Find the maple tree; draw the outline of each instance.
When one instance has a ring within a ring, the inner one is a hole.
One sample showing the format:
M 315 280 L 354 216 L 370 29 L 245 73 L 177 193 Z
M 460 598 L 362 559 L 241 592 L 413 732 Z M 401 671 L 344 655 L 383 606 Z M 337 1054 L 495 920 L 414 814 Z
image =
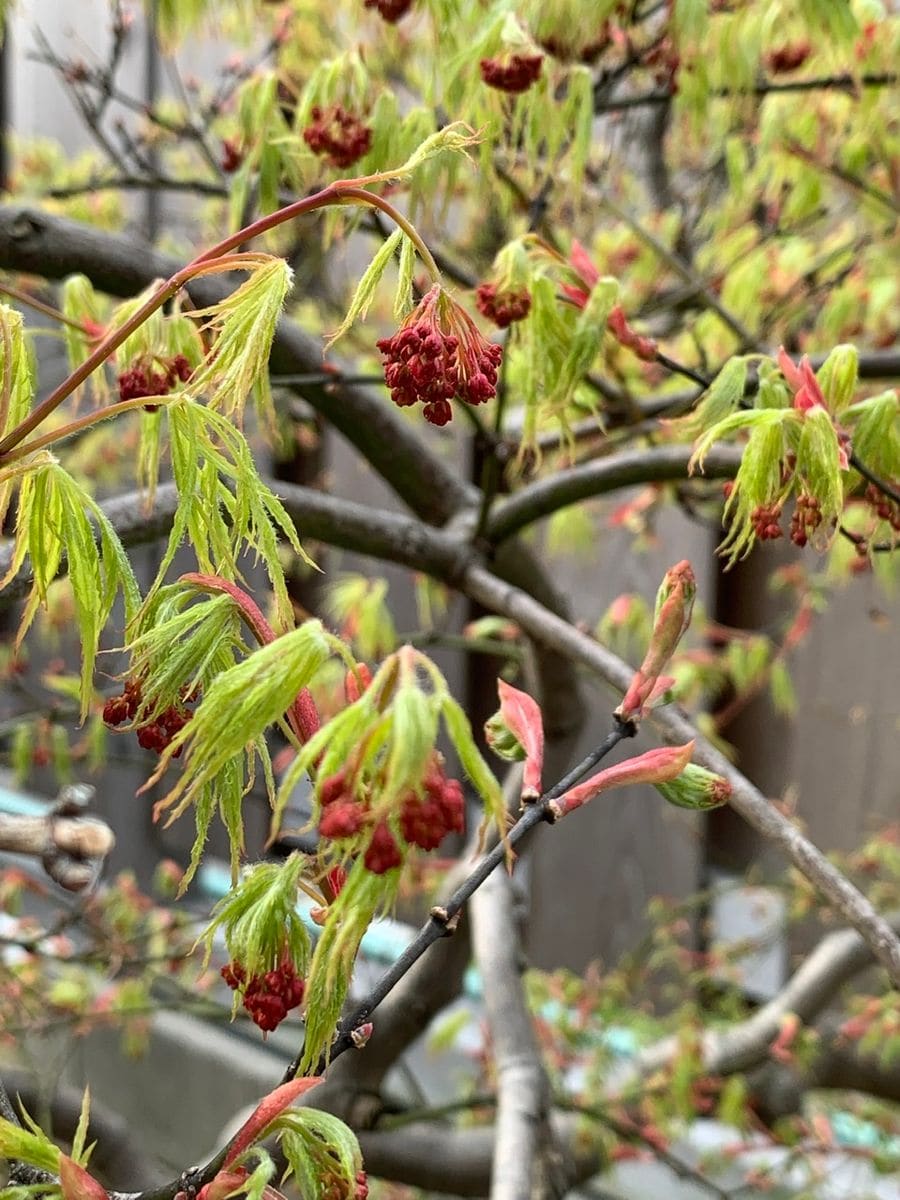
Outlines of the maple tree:
M 283 1186 L 323 1200 L 366 1196 L 364 1129 L 337 1093 L 372 1086 L 435 1015 L 461 986 L 467 938 L 481 970 L 494 1061 L 483 1064 L 495 1147 L 481 1191 L 497 1198 L 557 1194 L 636 1145 L 671 1163 L 671 1130 L 704 1113 L 776 1139 L 771 1081 L 749 1086 L 748 1070 L 768 1061 L 807 1083 L 850 1041 L 864 1062 L 872 1095 L 895 1100 L 900 942 L 895 914 L 900 868 L 888 837 L 837 866 L 730 761 L 708 710 L 769 688 L 789 708 L 789 658 L 830 589 L 868 570 L 890 585 L 900 530 L 900 415 L 896 388 L 897 75 L 900 23 L 878 0 L 734 0 L 364 1 L 325 6 L 257 0 L 161 0 L 146 6 L 161 48 L 176 63 L 210 27 L 241 49 L 218 78 L 145 103 L 120 78 L 135 14 L 113 2 L 107 58 L 68 58 L 39 37 L 40 58 L 66 85 L 98 149 L 73 160 L 48 142 L 16 145 L 0 226 L 0 507 L 6 530 L 0 598 L 22 610 L 5 662 L 9 680 L 22 670 L 21 645 L 54 618 L 77 629 L 80 666 L 54 680 L 86 732 L 74 739 L 39 715 L 11 732 L 14 765 L 100 771 L 111 738 L 154 752 L 145 787 L 162 786 L 153 817 L 196 824 L 190 861 L 159 876 L 180 897 L 194 881 L 214 821 L 227 831 L 232 882 L 200 935 L 179 910 L 144 896 L 127 877 L 95 887 L 110 831 L 81 812 L 77 788 L 44 820 L 0 820 L 0 846 L 39 853 L 53 880 L 82 893 L 94 955 L 25 922 L 14 941 L 24 955 L 0 1001 L 7 1028 L 41 1024 L 39 995 L 81 1023 L 110 1013 L 138 1029 L 160 968 L 207 995 L 222 980 L 262 1037 L 299 1015 L 297 1050 L 281 1082 L 221 1152 L 141 1200 L 275 1198 Z M 663 802 L 698 811 L 729 804 L 792 863 L 795 914 L 821 906 L 854 932 L 820 947 L 776 998 L 753 1015 L 736 995 L 705 1001 L 717 955 L 697 949 L 684 910 L 654 913 L 653 964 L 677 977 L 675 1014 L 660 1013 L 622 1081 L 588 1036 L 592 1023 L 625 1022 L 634 971 L 612 964 L 601 981 L 552 974 L 520 982 L 508 876 L 530 835 L 623 784 L 652 784 Z M 782 642 L 724 629 L 695 611 L 692 564 L 675 561 L 651 606 L 622 596 L 588 633 L 570 621 L 546 566 L 520 535 L 547 517 L 564 543 L 590 499 L 637 485 L 651 489 L 629 505 L 641 531 L 668 504 L 718 524 L 726 569 L 768 540 L 789 540 L 798 557 L 779 577 L 794 609 Z M 382 580 L 339 579 L 315 617 L 305 611 L 296 583 L 313 540 L 395 563 L 471 601 L 490 614 L 456 636 L 465 651 L 491 650 L 506 662 L 484 741 L 421 641 L 399 644 Z M 403 517 L 271 475 L 267 462 L 298 439 L 294 395 L 344 438 L 410 510 Z M 11 1162 L 8 1195 L 115 1196 L 89 1171 L 87 1100 L 67 1155 L 0 1090 L 0 1154 Z M 364 933 L 414 886 L 429 897 L 423 927 L 361 1003 L 347 1000 Z M 191 224 L 134 253 L 126 197 L 135 190 L 181 192 L 199 199 Z M 287 813 L 297 787 L 311 786 L 311 826 L 286 858 L 245 847 L 244 806 L 260 782 L 270 809 L 270 844 L 288 845 Z M 576 767 L 569 759 L 584 713 L 576 665 L 612 687 L 608 736 Z M 828 1040 L 815 1025 L 842 978 L 844 957 L 881 973 Z M 59 323 L 70 371 L 54 388 L 43 387 L 30 310 Z M 434 1163 L 403 1164 L 415 1139 L 398 1127 L 396 1179 L 453 1190 Z M 579 1061 L 599 1078 L 602 1106 L 566 1093 L 564 1068 Z M 830 1147 L 831 1126 L 800 1120 L 790 1128 L 811 1162 Z M 164 547 L 153 579 L 138 580 L 128 548 L 154 538 Z M 600 767 L 640 726 L 664 744 Z M 40 883 L 8 870 L 0 895 L 9 910 Z M 606 1129 L 584 1153 L 565 1106 Z M 478 483 L 461 468 L 459 426 L 477 450 Z M 110 645 L 125 646 L 126 664 L 114 682 L 103 665 Z M 442 870 L 429 855 L 467 838 L 456 865 Z M 638 140 L 619 136 L 626 113 L 647 113 Z M 158 962 L 142 963 L 136 947 L 152 935 Z M 338 340 L 352 347 L 352 368 L 332 356 Z M 551 1002 L 577 1017 L 546 1021 Z M 119 979 L 112 962 L 147 968 Z

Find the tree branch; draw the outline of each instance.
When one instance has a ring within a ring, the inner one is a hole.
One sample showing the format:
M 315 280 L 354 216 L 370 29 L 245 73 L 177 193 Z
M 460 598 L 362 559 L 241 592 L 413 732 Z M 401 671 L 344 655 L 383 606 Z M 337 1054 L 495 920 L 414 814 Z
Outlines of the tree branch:
M 805 1024 L 811 1024 L 831 1001 L 842 986 L 874 961 L 872 948 L 862 936 L 852 929 L 844 929 L 825 936 L 780 992 L 749 1018 L 722 1031 L 706 1030 L 702 1037 L 703 1070 L 715 1075 L 728 1075 L 757 1066 L 766 1059 L 769 1047 L 779 1033 L 783 1017 L 789 1013 L 795 1014 Z M 616 1081 L 620 1089 L 638 1077 L 646 1077 L 670 1063 L 681 1049 L 677 1037 L 668 1037 L 645 1049 L 627 1069 L 625 1080 Z M 886 924 L 900 933 L 900 914 L 894 914 Z
M 386 1178 L 412 1186 L 467 1197 L 485 1197 L 489 1192 L 496 1132 L 493 1127 L 458 1128 L 436 1125 L 433 1121 L 405 1125 L 397 1130 L 375 1130 L 358 1134 L 367 1169 L 373 1176 Z M 584 1182 L 603 1168 L 604 1160 L 598 1143 L 586 1141 L 581 1118 L 571 1114 L 554 1114 L 552 1120 L 553 1136 L 573 1165 L 569 1180 L 571 1187 Z M 601 1200 L 605 1194 L 593 1190 L 591 1194 Z M 519 1196 L 528 1196 L 527 1190 Z
M 747 90 L 717 89 L 709 93 L 712 97 L 721 99 L 734 98 L 750 95 L 760 97 L 778 93 L 805 92 L 817 90 L 841 90 L 853 93 L 860 87 L 877 87 L 892 86 L 898 82 L 899 76 L 893 73 L 874 73 L 857 77 L 848 74 L 780 82 L 772 81 L 762 82 Z M 595 105 L 595 113 L 619 112 L 631 108 L 669 103 L 672 99 L 672 92 L 668 89 L 661 89 L 650 92 L 614 98 Z
M 0 851 L 39 858 L 47 873 L 54 881 L 67 890 L 77 892 L 89 887 L 96 877 L 98 862 L 107 857 L 114 845 L 114 836 L 106 823 L 91 817 L 68 815 L 52 810 L 45 815 L 33 816 L 0 812 Z
M 688 466 L 692 451 L 690 446 L 664 446 L 622 452 L 565 470 L 539 480 L 497 504 L 488 523 L 486 534 L 492 545 L 501 542 L 534 522 L 578 501 L 634 485 L 684 479 L 688 477 Z M 741 447 L 717 446 L 704 461 L 703 477 L 713 479 L 733 478 L 740 464 L 743 453 Z
M 684 716 L 673 707 L 655 709 L 651 720 L 666 742 L 676 744 L 696 740 L 694 760 L 728 779 L 732 789 L 730 804 L 752 826 L 781 851 L 854 928 L 858 930 L 895 985 L 900 986 L 900 940 L 886 920 L 878 914 L 866 897 L 745 777 L 699 733 Z M 483 567 L 469 566 L 460 584 L 465 593 L 495 612 L 515 620 L 530 637 L 583 664 L 621 692 L 626 690 L 634 672 L 625 662 L 573 626 L 555 616 L 522 591 L 502 582 Z
M 522 988 L 521 977 L 522 964 L 509 878 L 496 871 L 472 898 L 471 915 L 475 956 L 482 978 L 485 1008 L 497 1074 L 496 1135 L 491 1176 L 490 1200 L 514 1200 L 551 1194 L 545 1174 L 547 1149 L 549 1088 Z
M 627 689 L 634 671 L 624 661 L 520 589 L 473 562 L 473 550 L 447 531 L 433 530 L 411 519 L 373 510 L 302 487 L 278 482 L 274 486 L 290 514 L 325 541 L 372 553 L 433 574 L 495 612 L 512 618 L 533 641 L 591 669 L 621 693 Z M 695 760 L 728 779 L 732 787 L 731 804 L 751 826 L 773 843 L 864 938 L 893 981 L 900 987 L 900 939 L 866 899 L 785 816 L 673 707 L 656 709 L 651 719 L 665 740 L 673 744 L 696 740 Z M 377 552 L 364 544 L 371 537 L 380 538 Z M 22 586 L 17 578 L 2 594 Z

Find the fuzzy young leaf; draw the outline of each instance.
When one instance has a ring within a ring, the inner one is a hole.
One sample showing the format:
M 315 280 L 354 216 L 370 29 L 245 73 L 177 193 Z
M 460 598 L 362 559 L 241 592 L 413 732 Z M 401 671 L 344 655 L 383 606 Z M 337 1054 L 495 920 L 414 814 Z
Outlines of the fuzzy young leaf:
M 501 837 L 506 837 L 506 814 L 501 787 L 477 748 L 468 718 L 458 703 L 447 693 L 441 699 L 441 710 L 448 734 L 465 772 L 483 801 L 485 814 L 481 829 L 482 837 L 491 823 L 495 825 Z
M 416 258 L 416 249 L 410 238 L 404 238 L 401 244 L 399 263 L 399 274 L 393 309 L 393 317 L 400 323 L 412 309 L 414 301 L 413 287 Z
M 619 296 L 619 284 L 614 278 L 605 276 L 600 278 L 594 286 L 583 309 L 579 314 L 571 344 L 555 387 L 551 402 L 561 408 L 569 403 L 578 385 L 591 367 L 600 348 L 608 317 Z
M 145 705 L 141 714 L 147 720 L 180 701 L 183 688 L 205 690 L 217 675 L 235 664 L 236 654 L 244 648 L 239 635 L 239 615 L 231 597 L 224 595 L 194 603 L 196 592 L 181 585 L 171 585 L 162 589 L 140 615 L 130 647 L 131 675 L 141 680 Z
M 315 949 L 307 980 L 306 999 L 306 1031 L 300 1070 L 302 1074 L 314 1068 L 323 1055 L 327 1058 L 349 987 L 350 980 L 361 940 L 379 907 L 389 907 L 395 896 L 399 875 L 397 870 L 378 875 L 366 870 L 362 860 L 357 860 L 350 871 L 345 884 L 329 910 L 327 921 Z
M 241 964 L 248 976 L 264 973 L 277 967 L 286 953 L 301 976 L 307 969 L 311 950 L 309 934 L 297 911 L 299 881 L 307 865 L 302 855 L 294 853 L 282 863 L 260 863 L 247 870 L 235 887 L 215 906 L 210 923 L 200 939 L 205 945 L 204 965 L 208 961 L 217 931 L 222 931 L 230 957 Z
M 16 538 L 9 571 L 0 584 L 0 589 L 22 568 L 26 555 L 30 558 L 33 577 L 32 589 L 24 607 L 17 638 L 19 644 L 33 621 L 38 605 L 46 605 L 48 590 L 66 556 L 82 650 L 81 715 L 85 717 L 93 694 L 93 672 L 100 636 L 120 590 L 125 601 L 126 621 L 135 616 L 141 598 L 129 561 L 115 531 L 99 505 L 48 455 L 28 465 L 32 468 L 22 476 L 17 513 Z M 97 532 L 88 517 L 94 517 Z
M 214 334 L 211 352 L 206 363 L 191 382 L 192 388 L 198 392 L 206 391 L 211 405 L 230 417 L 242 414 L 247 395 L 255 391 L 262 401 L 263 411 L 268 411 L 272 401 L 268 391 L 268 361 L 276 326 L 292 281 L 292 271 L 284 260 L 261 255 L 261 260 L 244 283 L 218 304 L 193 314 L 207 317 L 206 328 Z
M 817 378 L 820 385 L 828 408 L 831 413 L 839 414 L 851 404 L 856 388 L 858 377 L 858 353 L 854 345 L 839 345 L 832 350 L 817 373 Z
M 282 719 L 299 692 L 309 684 L 332 652 L 331 644 L 320 622 L 313 620 L 250 654 L 244 661 L 218 675 L 206 691 L 191 720 L 172 740 L 150 782 L 154 782 L 161 776 L 173 754 L 181 747 L 185 753 L 184 768 L 176 784 L 156 806 L 157 813 L 174 806 L 171 820 L 183 812 L 205 786 L 212 784 L 228 762 L 240 756 L 249 745 L 258 745 L 266 728 Z
M 326 352 L 356 321 L 365 319 L 383 275 L 391 262 L 403 237 L 403 230 L 397 229 L 384 241 L 360 279 L 345 316 L 337 330 L 328 339 L 324 348 Z
M 293 613 L 280 559 L 279 534 L 308 565 L 314 565 L 302 549 L 295 527 L 279 499 L 259 477 L 250 448 L 244 436 L 226 417 L 184 395 L 165 407 L 169 425 L 173 474 L 180 498 L 171 534 L 150 595 L 159 587 L 183 540 L 190 542 L 202 573 L 239 579 L 238 559 L 243 548 L 252 550 L 265 564 L 275 592 L 277 617 L 283 629 L 293 626 Z
M 55 1175 L 59 1172 L 60 1150 L 33 1122 L 28 1122 L 33 1128 L 24 1128 L 0 1117 L 0 1160 L 18 1160 Z
M 716 426 L 736 410 L 745 393 L 747 373 L 747 359 L 743 357 L 734 357 L 726 364 L 711 383 L 692 412 L 685 416 L 668 422 L 670 427 L 686 438 L 694 438 Z
M 344 1189 L 346 1195 L 352 1195 L 356 1189 L 357 1177 L 364 1166 L 356 1134 L 336 1116 L 310 1107 L 287 1112 L 274 1123 L 273 1131 L 277 1133 L 281 1147 L 300 1195 L 312 1197 L 318 1194 L 322 1186 L 335 1182 Z
M 388 756 L 384 789 L 385 794 L 394 797 L 420 784 L 424 765 L 428 762 L 437 737 L 438 716 L 433 698 L 427 695 L 413 681 L 407 686 L 400 686 L 391 704 L 391 748 Z

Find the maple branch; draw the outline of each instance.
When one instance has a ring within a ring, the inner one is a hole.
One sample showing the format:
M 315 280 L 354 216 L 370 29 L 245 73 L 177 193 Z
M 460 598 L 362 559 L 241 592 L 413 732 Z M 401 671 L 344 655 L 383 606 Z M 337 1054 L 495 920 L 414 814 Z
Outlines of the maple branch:
M 732 788 L 729 804 L 754 828 L 781 851 L 862 936 L 895 985 L 900 986 L 900 938 L 866 898 L 796 827 L 673 706 L 653 710 L 652 722 L 667 743 L 676 744 L 697 741 L 693 760 L 727 779 Z M 485 568 L 475 565 L 466 568 L 461 584 L 462 590 L 492 611 L 516 621 L 529 637 L 587 667 L 620 692 L 626 691 L 634 672 L 622 659 L 542 606 L 524 591 L 504 582 Z
M 475 958 L 481 974 L 486 1015 L 497 1074 L 497 1101 L 496 1130 L 490 1192 L 491 1200 L 514 1200 L 536 1194 L 537 1179 L 547 1171 L 546 1145 L 549 1137 L 549 1088 L 522 986 L 519 938 L 515 922 L 510 881 L 506 875 L 495 871 L 472 898 L 471 913 Z
M 860 88 L 894 86 L 900 78 L 897 74 L 888 72 L 855 76 L 848 74 L 778 82 L 770 80 L 761 82 L 749 89 L 715 89 L 710 92 L 711 97 L 725 99 L 751 95 L 757 97 L 763 97 L 771 94 L 805 92 L 819 90 L 840 90 L 854 93 Z M 596 114 L 622 111 L 632 108 L 670 103 L 673 97 L 671 89 L 658 89 L 653 91 L 614 98 L 596 103 L 594 110 Z
M 691 446 L 664 446 L 626 451 L 576 466 L 541 479 L 497 503 L 487 525 L 486 537 L 493 545 L 501 542 L 536 521 L 580 500 L 591 498 L 637 484 L 657 483 L 688 478 Z M 703 478 L 726 479 L 735 476 L 743 454 L 742 447 L 718 446 L 712 450 L 704 462 Z

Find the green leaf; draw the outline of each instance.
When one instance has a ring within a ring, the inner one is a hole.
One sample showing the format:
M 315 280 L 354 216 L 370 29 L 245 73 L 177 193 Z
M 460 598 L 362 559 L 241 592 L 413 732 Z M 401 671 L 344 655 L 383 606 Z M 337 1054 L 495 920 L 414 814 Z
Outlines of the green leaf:
M 550 402 L 557 407 L 563 407 L 570 402 L 578 385 L 590 369 L 600 348 L 608 317 L 619 296 L 619 284 L 613 277 L 605 276 L 599 279 L 592 290 L 584 308 L 579 314 L 570 346 L 564 360 Z
M 342 889 L 329 910 L 326 924 L 316 946 L 309 972 L 305 997 L 306 1013 L 306 1030 L 300 1073 L 307 1073 L 314 1069 L 323 1053 L 327 1057 L 348 991 L 353 968 L 362 938 L 379 907 L 391 905 L 395 894 L 400 872 L 395 870 L 378 876 L 366 870 L 360 858 L 353 865 Z
M 699 41 L 706 34 L 709 20 L 708 7 L 708 0 L 675 0 L 673 16 L 673 26 L 680 39 L 688 41 Z
M 402 321 L 412 308 L 414 299 L 413 290 L 413 284 L 416 261 L 416 250 L 412 241 L 408 238 L 404 238 L 401 244 L 399 264 L 399 274 L 393 309 L 393 316 L 398 322 Z
M 299 882 L 308 865 L 302 854 L 294 853 L 282 863 L 261 863 L 249 868 L 237 884 L 214 908 L 211 921 L 199 940 L 205 945 L 204 965 L 208 961 L 216 933 L 222 931 L 230 958 L 241 963 L 248 977 L 276 968 L 286 952 L 298 973 L 303 976 L 308 969 L 311 947 L 309 934 L 297 910 Z
M 775 658 L 771 665 L 770 684 L 770 693 L 775 710 L 781 715 L 791 716 L 797 712 L 797 699 L 790 673 L 786 663 L 780 658 Z
M 33 1128 L 27 1129 L 0 1118 L 0 1159 L 12 1159 L 20 1161 L 56 1175 L 59 1169 L 60 1150 L 34 1123 L 29 1121 Z
M 360 279 L 345 316 L 337 330 L 329 337 L 325 345 L 326 352 L 351 326 L 357 319 L 364 320 L 367 314 L 386 269 L 391 262 L 403 237 L 402 230 L 396 229 L 382 244 Z
M 218 674 L 234 665 L 237 653 L 246 650 L 240 636 L 240 614 L 232 599 L 227 595 L 198 599 L 196 589 L 176 583 L 163 588 L 145 608 L 135 623 L 134 634 L 129 646 L 132 676 L 142 680 L 143 705 L 141 717 L 149 721 L 180 700 L 182 688 L 206 690 Z
M 734 412 L 740 404 L 745 394 L 748 362 L 746 357 L 738 356 L 729 360 L 708 387 L 692 412 L 683 417 L 672 420 L 668 424 L 681 436 L 692 439 L 713 428 Z
M 224 416 L 184 395 L 165 407 L 169 426 L 173 475 L 180 496 L 171 533 L 150 596 L 158 589 L 182 542 L 189 541 L 202 572 L 239 581 L 238 557 L 243 549 L 252 550 L 264 562 L 275 592 L 277 618 L 283 629 L 293 626 L 293 612 L 280 558 L 279 536 L 309 565 L 314 565 L 302 548 L 294 525 L 275 493 L 259 478 L 250 447 L 242 433 Z
M 308 686 L 331 653 L 331 644 L 320 622 L 312 620 L 250 654 L 241 662 L 217 675 L 205 692 L 191 719 L 172 740 L 147 786 L 161 777 L 173 755 L 184 750 L 184 766 L 176 783 L 156 807 L 157 813 L 172 808 L 171 821 L 181 814 L 200 794 L 205 787 L 213 784 L 223 769 L 251 746 L 260 751 L 264 730 L 280 721 L 301 690 Z
M 254 268 L 246 281 L 219 303 L 194 314 L 207 317 L 204 328 L 214 336 L 206 363 L 191 381 L 191 388 L 199 393 L 206 392 L 209 404 L 231 418 L 242 414 L 246 399 L 251 392 L 258 391 L 266 412 L 271 402 L 267 386 L 269 354 L 277 323 L 294 274 L 282 258 L 262 256 L 262 262 Z
M 476 746 L 469 720 L 462 708 L 448 693 L 441 697 L 441 710 L 448 734 L 462 766 L 482 800 L 485 808 L 485 817 L 482 827 L 483 835 L 490 821 L 494 823 L 501 837 L 506 837 L 506 812 L 501 787 Z
M 290 1111 L 278 1119 L 274 1125 L 298 1193 L 306 1198 L 319 1195 L 323 1186 L 334 1184 L 350 1197 L 355 1191 L 357 1174 L 362 1170 L 363 1162 L 358 1140 L 352 1130 L 332 1114 L 309 1107 Z
M 126 621 L 135 615 L 141 598 L 128 558 L 113 528 L 100 507 L 74 479 L 48 455 L 30 463 L 21 480 L 16 525 L 16 539 L 9 572 L 0 584 L 0 589 L 22 568 L 26 555 L 31 559 L 33 586 L 24 607 L 16 642 L 20 644 L 32 621 L 39 605 L 46 605 L 48 589 L 66 557 L 82 651 L 81 692 L 81 717 L 85 717 L 93 695 L 93 671 L 101 634 L 120 590 L 125 601 Z M 88 514 L 94 518 L 97 534 Z

